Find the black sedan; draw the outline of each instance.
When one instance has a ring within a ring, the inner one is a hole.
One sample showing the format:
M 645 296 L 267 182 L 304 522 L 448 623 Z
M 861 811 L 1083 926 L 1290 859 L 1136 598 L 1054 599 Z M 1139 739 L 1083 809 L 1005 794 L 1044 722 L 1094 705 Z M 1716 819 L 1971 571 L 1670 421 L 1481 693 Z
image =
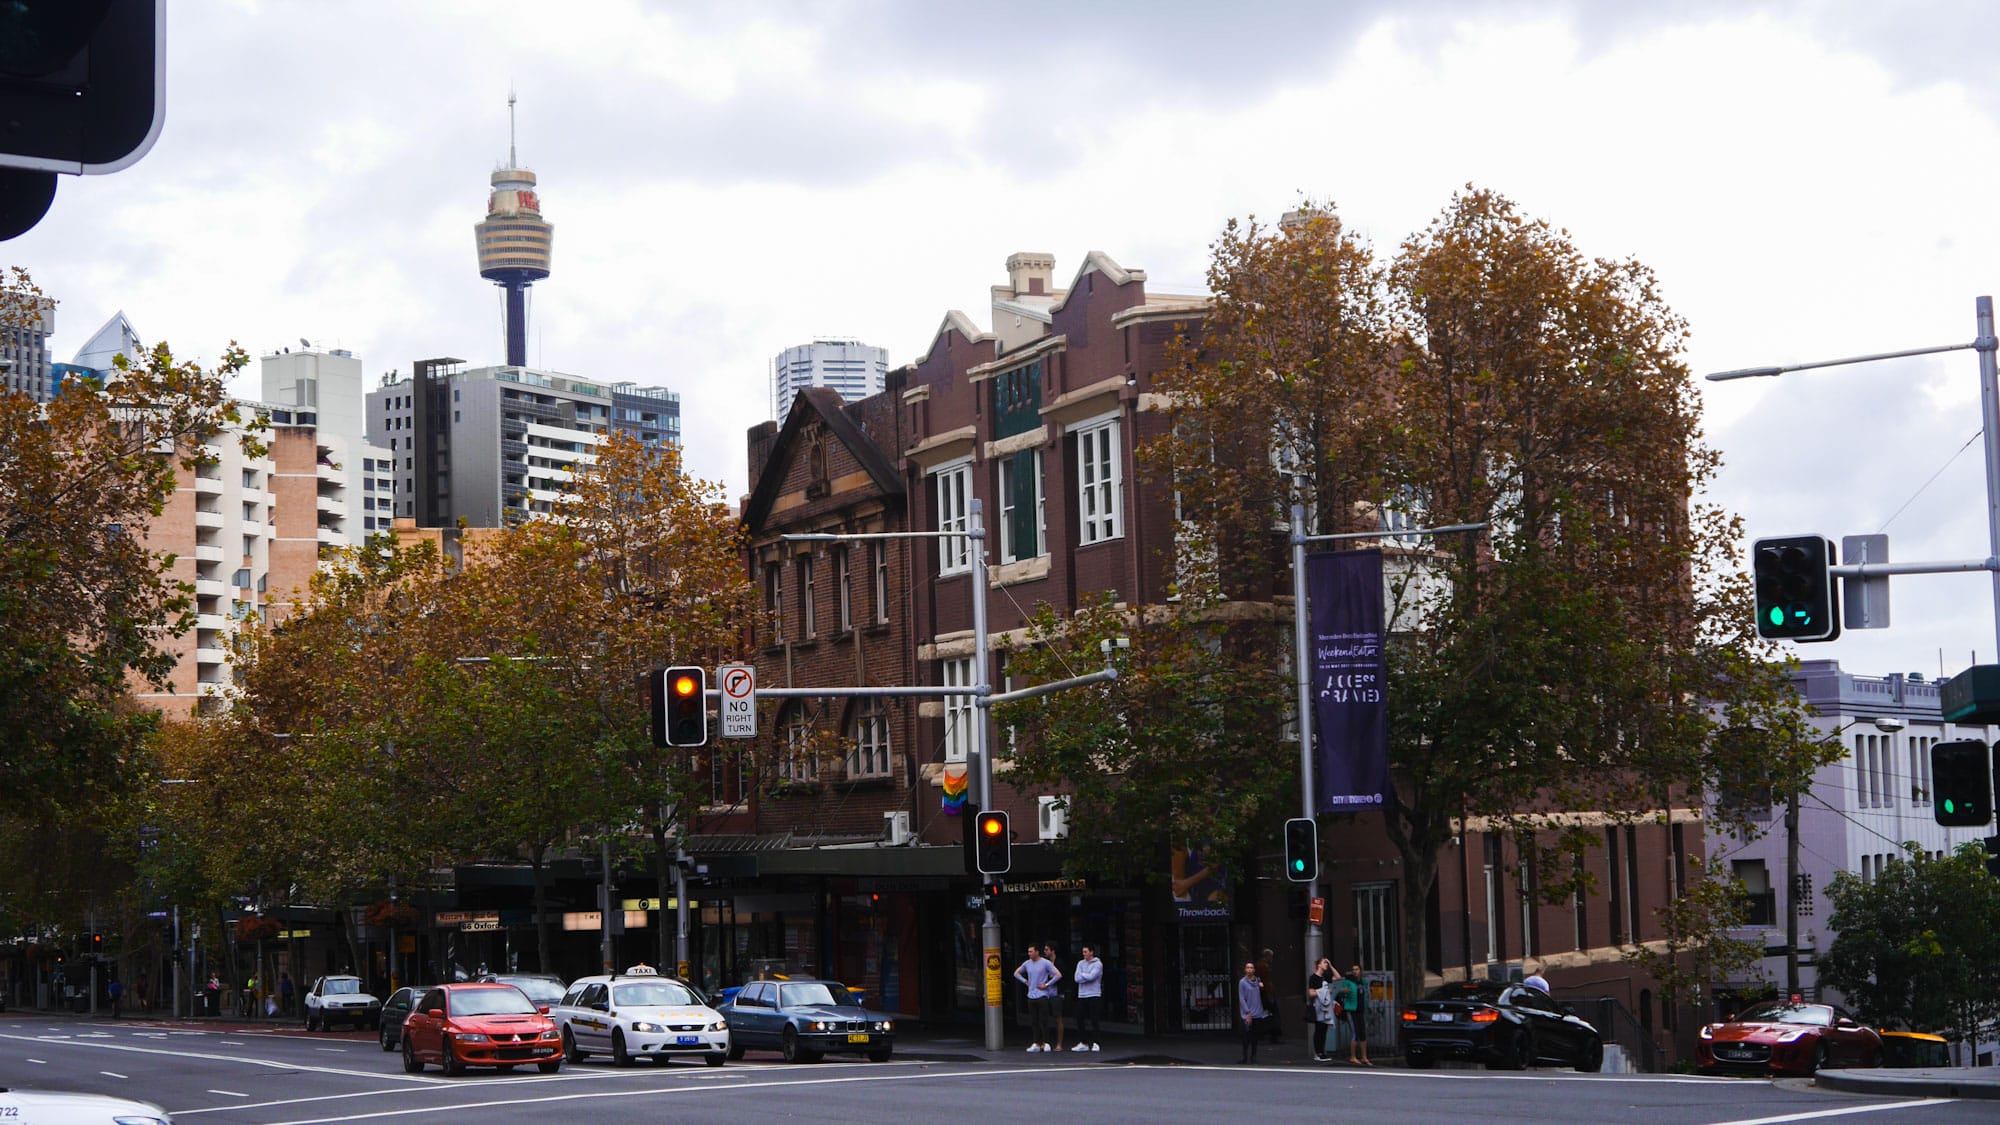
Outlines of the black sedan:
M 383 1051 L 395 1051 L 400 1044 L 404 1023 L 417 1000 L 428 990 L 424 987 L 405 986 L 395 990 L 382 1006 L 378 1029 L 378 1042 Z
M 778 1049 L 788 1062 L 814 1062 L 824 1053 L 859 1053 L 876 1062 L 887 1061 L 893 1053 L 894 1017 L 853 1004 L 849 990 L 839 983 L 818 980 L 750 981 L 721 1008 L 730 1030 L 729 1058 L 739 1059 L 746 1048 Z
M 1406 1060 L 1412 1068 L 1426 1068 L 1441 1059 L 1485 1062 L 1489 1068 L 1523 1069 L 1546 1063 L 1574 1066 L 1578 1071 L 1597 1072 L 1603 1060 L 1603 1042 L 1595 1027 L 1563 1008 L 1539 989 L 1517 984 L 1476 981 L 1443 985 L 1401 1013 L 1401 1039 Z

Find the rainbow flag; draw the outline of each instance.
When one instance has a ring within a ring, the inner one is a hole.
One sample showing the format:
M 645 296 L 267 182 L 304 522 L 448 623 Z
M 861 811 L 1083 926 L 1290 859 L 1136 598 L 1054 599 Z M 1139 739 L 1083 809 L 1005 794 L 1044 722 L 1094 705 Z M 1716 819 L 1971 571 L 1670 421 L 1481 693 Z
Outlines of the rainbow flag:
M 943 795 L 942 800 L 942 808 L 949 815 L 958 815 L 967 802 L 969 794 L 969 779 L 967 767 L 962 764 L 949 764 L 944 767 L 942 774 Z

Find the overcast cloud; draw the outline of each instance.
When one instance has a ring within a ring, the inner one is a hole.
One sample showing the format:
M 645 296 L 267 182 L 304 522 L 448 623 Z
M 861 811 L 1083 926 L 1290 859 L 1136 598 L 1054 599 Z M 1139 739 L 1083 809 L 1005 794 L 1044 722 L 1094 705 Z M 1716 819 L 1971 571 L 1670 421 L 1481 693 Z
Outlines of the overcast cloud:
M 1974 296 L 1999 290 L 1992 202 L 2000 171 L 2000 80 L 1988 75 L 2000 12 L 1987 3 L 1145 3 L 578 4 L 177 0 L 170 7 L 167 129 L 151 155 L 121 175 L 63 180 L 51 216 L 5 250 L 59 300 L 58 359 L 121 308 L 146 338 L 211 357 L 231 338 L 259 354 L 306 338 L 362 355 L 371 376 L 438 354 L 489 364 L 501 358 L 498 291 L 477 277 L 472 241 L 493 166 L 507 155 L 507 91 L 519 93 L 519 147 L 557 232 L 552 276 L 534 288 L 530 362 L 588 377 L 664 384 L 682 393 L 689 466 L 737 494 L 747 485 L 743 433 L 770 414 L 766 363 L 780 349 L 822 335 L 856 336 L 911 361 L 952 307 L 986 323 L 986 291 L 1013 250 L 1053 251 L 1064 282 L 1093 248 L 1147 272 L 1156 291 L 1197 290 L 1209 243 L 1230 216 L 1276 216 L 1304 195 L 1330 200 L 1387 255 L 1470 181 L 1570 230 L 1587 253 L 1647 261 L 1695 332 L 1688 361 L 1697 372 L 1971 341 Z M 1976 357 L 1965 353 L 1706 387 L 1710 438 L 1728 458 L 1713 499 L 1743 514 L 1749 534 L 1864 533 L 1887 527 L 1898 560 L 1985 557 L 1981 455 Z M 1893 627 L 1799 650 L 1866 673 L 1956 671 L 1996 646 L 1989 579 L 1964 575 L 1896 579 Z

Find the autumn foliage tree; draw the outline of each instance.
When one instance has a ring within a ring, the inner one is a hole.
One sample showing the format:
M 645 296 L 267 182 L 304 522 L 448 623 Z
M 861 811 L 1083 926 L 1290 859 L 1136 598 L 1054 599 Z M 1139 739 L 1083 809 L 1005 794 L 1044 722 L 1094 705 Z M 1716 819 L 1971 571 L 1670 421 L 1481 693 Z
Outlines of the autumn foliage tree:
M 1585 808 L 1636 818 L 1690 803 L 1716 767 L 1709 753 L 1719 695 L 1746 724 L 1785 706 L 1781 680 L 1755 644 L 1732 518 L 1697 501 L 1717 458 L 1701 441 L 1698 401 L 1680 356 L 1686 330 L 1640 262 L 1587 257 L 1563 230 L 1525 216 L 1505 197 L 1468 187 L 1382 268 L 1331 206 L 1307 206 L 1281 228 L 1231 224 L 1213 250 L 1214 311 L 1179 366 L 1158 380 L 1177 411 L 1173 434 L 1144 452 L 1157 476 L 1173 480 L 1191 523 L 1207 529 L 1224 588 L 1250 595 L 1283 587 L 1282 522 L 1292 503 L 1307 509 L 1309 535 L 1413 525 L 1485 524 L 1481 532 L 1387 544 L 1390 589 L 1388 834 L 1402 858 L 1402 994 L 1417 995 L 1428 959 L 1426 913 L 1440 855 L 1467 816 L 1489 817 L 1503 829 L 1533 830 L 1548 809 Z

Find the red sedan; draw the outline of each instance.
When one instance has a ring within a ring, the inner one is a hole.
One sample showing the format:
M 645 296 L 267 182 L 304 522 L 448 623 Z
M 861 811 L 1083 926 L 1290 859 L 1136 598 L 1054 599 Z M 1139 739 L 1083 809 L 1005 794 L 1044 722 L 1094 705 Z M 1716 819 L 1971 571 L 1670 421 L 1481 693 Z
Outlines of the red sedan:
M 1698 1033 L 1698 1063 L 1702 1070 L 1809 1075 L 1824 1067 L 1879 1066 L 1882 1056 L 1882 1042 L 1876 1031 L 1860 1024 L 1849 1013 L 1831 1004 L 1805 1003 L 1795 998 L 1789 1001 L 1773 1001 L 1753 1006 L 1729 1022 L 1705 1025 Z
M 404 1071 L 415 1073 L 434 1061 L 449 1075 L 471 1066 L 492 1066 L 506 1071 L 531 1062 L 544 1074 L 557 1072 L 563 1060 L 560 1034 L 555 1024 L 514 985 L 495 983 L 461 983 L 432 987 L 417 1001 L 406 1020 L 401 1038 Z

